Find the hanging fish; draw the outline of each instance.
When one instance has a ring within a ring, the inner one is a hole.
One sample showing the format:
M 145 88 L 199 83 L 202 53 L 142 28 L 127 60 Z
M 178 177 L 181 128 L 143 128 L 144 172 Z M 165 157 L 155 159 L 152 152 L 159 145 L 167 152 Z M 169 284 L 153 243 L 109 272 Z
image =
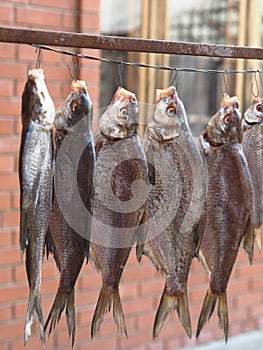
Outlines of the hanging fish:
M 245 113 L 242 123 L 244 132 L 242 142 L 243 151 L 244 151 L 250 172 L 252 181 L 253 197 L 253 211 L 254 218 L 255 240 L 260 252 L 262 248 L 262 240 L 263 228 L 262 224 L 263 200 L 263 129 L 263 98 L 255 97 Z
M 225 339 L 227 343 L 229 326 L 226 291 L 227 286 L 237 255 L 240 244 L 243 238 L 243 246 L 249 257 L 250 264 L 252 263 L 254 238 L 253 226 L 251 178 L 246 160 L 240 143 L 242 135 L 241 124 L 241 115 L 238 108 L 239 104 L 237 97 L 231 97 L 225 95 L 218 111 L 209 122 L 206 131 L 202 133 L 199 139 L 200 146 L 205 157 L 208 171 L 208 190 L 206 206 L 206 221 L 203 239 L 199 256 L 210 276 L 210 281 L 199 319 L 196 336 L 198 337 L 205 323 L 211 317 L 218 299 L 218 313 L 220 326 L 224 331 Z
M 119 330 L 127 335 L 125 320 L 119 293 L 119 283 L 133 244 L 137 241 L 137 256 L 140 260 L 146 231 L 147 211 L 146 205 L 147 197 L 147 165 L 144 152 L 138 134 L 138 104 L 135 95 L 121 87 L 119 87 L 106 111 L 99 120 L 99 131 L 95 134 L 96 166 L 94 180 L 94 199 L 91 244 L 91 257 L 96 268 L 102 274 L 102 286 L 92 322 L 91 331 L 91 336 L 94 337 L 99 329 L 105 315 L 113 304 L 113 316 Z
M 49 335 L 59 321 L 62 313 L 66 309 L 67 322 L 69 335 L 72 339 L 73 347 L 75 335 L 75 320 L 74 287 L 85 258 L 88 254 L 90 233 L 93 178 L 95 159 L 94 145 L 90 127 L 92 118 L 92 103 L 88 94 L 85 81 L 74 80 L 71 87 L 71 91 L 66 100 L 57 110 L 55 119 L 57 152 L 55 174 L 55 188 L 53 208 L 51 215 L 47 243 L 47 253 L 52 252 L 60 272 L 60 282 L 54 302 L 45 325 L 45 330 L 49 327 Z M 70 220 L 70 214 L 75 217 L 74 221 Z M 80 206 L 83 201 L 85 207 Z M 85 216 L 86 210 L 89 215 Z
M 157 338 L 165 320 L 169 312 L 176 309 L 180 320 L 190 338 L 192 333 L 187 294 L 187 281 L 192 260 L 197 253 L 201 242 L 205 219 L 204 208 L 206 193 L 206 171 L 199 151 L 189 127 L 183 103 L 179 98 L 175 87 L 171 86 L 166 89 L 156 91 L 156 102 L 154 112 L 148 123 L 144 137 L 143 142 L 149 169 L 149 197 L 148 201 L 149 217 L 147 228 L 147 237 L 144 247 L 144 254 L 150 258 L 154 265 L 166 278 L 165 286 L 154 322 L 153 337 Z
M 40 291 L 41 287 L 41 279 L 45 239 L 48 226 L 48 220 L 52 204 L 53 159 L 53 137 L 52 126 L 55 115 L 55 110 L 53 102 L 46 87 L 44 74 L 42 69 L 33 69 L 28 71 L 28 78 L 23 91 L 22 100 L 22 121 L 23 127 L 21 141 L 19 163 L 20 193 L 20 244 L 21 256 L 26 249 L 26 270 L 30 289 L 30 293 L 26 318 L 24 339 L 26 343 L 31 333 L 31 329 L 35 310 L 38 320 L 41 340 L 45 345 L 45 340 L 43 320 Z

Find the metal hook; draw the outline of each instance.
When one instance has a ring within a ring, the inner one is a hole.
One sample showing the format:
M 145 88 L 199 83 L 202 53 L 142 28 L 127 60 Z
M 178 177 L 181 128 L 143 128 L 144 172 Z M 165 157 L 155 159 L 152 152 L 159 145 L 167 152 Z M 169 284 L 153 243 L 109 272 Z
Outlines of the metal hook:
M 254 94 L 253 88 L 253 84 L 254 85 L 252 81 L 251 86 L 251 94 L 256 98 L 257 96 L 258 98 L 260 94 L 260 90 L 257 78 L 257 74 L 258 72 L 261 88 L 262 86 L 262 82 L 260 72 L 258 69 L 255 73 L 254 71 L 254 78 L 256 85 L 256 94 Z
M 227 92 L 229 89 L 230 84 L 229 75 L 227 70 L 225 70 L 223 74 L 223 79 L 225 92 L 223 92 L 221 83 L 219 84 L 220 86 L 220 91 L 223 97 L 226 93 L 227 95 Z
M 122 78 L 121 74 L 120 67 L 121 66 L 123 72 L 123 66 L 122 62 L 117 62 L 117 67 L 118 75 L 115 76 L 115 80 L 117 87 L 121 86 L 123 85 Z
M 72 80 L 74 80 L 74 76 L 72 72 L 69 64 L 67 64 L 67 67 L 70 73 Z
M 37 53 L 36 70 L 37 69 L 41 68 L 40 67 L 40 60 L 41 52 L 41 48 L 37 47 L 35 53 Z
M 169 84 L 170 86 L 174 85 L 174 83 L 177 77 L 177 69 L 173 67 L 173 68 L 170 73 L 169 80 Z M 177 81 L 176 88 L 177 90 L 178 84 L 178 83 Z M 173 77 L 173 75 L 174 71 L 175 73 Z

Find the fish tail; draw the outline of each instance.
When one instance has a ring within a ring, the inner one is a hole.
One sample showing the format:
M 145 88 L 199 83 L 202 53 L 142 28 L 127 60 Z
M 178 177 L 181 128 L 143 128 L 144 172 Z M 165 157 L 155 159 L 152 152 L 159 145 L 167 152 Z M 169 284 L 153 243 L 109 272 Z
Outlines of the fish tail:
M 191 328 L 191 323 L 189 309 L 188 305 L 187 292 L 180 295 L 170 295 L 164 290 L 156 315 L 154 323 L 153 332 L 153 338 L 155 339 L 157 338 L 166 318 L 171 311 L 177 309 L 178 316 L 189 338 L 191 338 L 192 331 Z
M 254 228 L 255 234 L 255 241 L 259 252 L 263 251 L 262 250 L 262 234 L 263 228 L 262 226 L 260 227 L 256 227 Z
M 105 314 L 110 311 L 112 304 L 113 306 L 113 314 L 114 320 L 117 326 L 121 333 L 124 332 L 127 337 L 127 333 L 125 319 L 122 307 L 119 293 L 119 289 L 112 291 L 113 290 L 108 290 L 102 287 L 97 304 L 94 314 L 91 327 L 91 335 L 92 339 L 95 336 L 101 325 Z
M 205 324 L 210 318 L 214 310 L 217 300 L 218 296 L 214 294 L 209 290 L 208 290 L 203 304 L 201 312 L 199 317 L 196 335 L 196 339 L 199 336 L 202 329 Z
M 227 300 L 226 293 L 222 294 L 224 295 L 219 296 L 218 309 L 219 324 L 220 326 L 224 331 L 225 339 L 225 343 L 227 343 L 228 337 L 228 330 L 229 326 L 228 313 Z
M 254 245 L 255 235 L 254 230 L 252 217 L 250 216 L 247 222 L 245 232 L 243 239 L 243 247 L 245 251 L 248 255 L 250 264 L 254 263 L 253 262 L 253 257 Z
M 69 335 L 72 339 L 72 346 L 73 348 L 75 337 L 75 316 L 74 295 L 74 290 L 73 288 L 69 294 L 58 290 L 54 301 L 52 307 L 45 324 L 45 333 L 47 329 L 50 322 L 49 330 L 48 334 L 51 335 L 50 334 L 55 327 L 56 325 L 59 321 L 61 317 L 61 315 L 65 308 L 66 308 L 66 312 L 68 331 Z
M 31 335 L 31 327 L 33 323 L 34 317 L 34 312 L 35 310 L 36 314 L 39 326 L 40 334 L 40 338 L 44 347 L 46 343 L 45 338 L 44 327 L 42 310 L 41 303 L 41 298 L 39 293 L 33 293 L 31 290 L 30 293 L 27 312 L 25 325 L 24 340 L 24 344 L 26 344 L 28 340 L 28 339 Z

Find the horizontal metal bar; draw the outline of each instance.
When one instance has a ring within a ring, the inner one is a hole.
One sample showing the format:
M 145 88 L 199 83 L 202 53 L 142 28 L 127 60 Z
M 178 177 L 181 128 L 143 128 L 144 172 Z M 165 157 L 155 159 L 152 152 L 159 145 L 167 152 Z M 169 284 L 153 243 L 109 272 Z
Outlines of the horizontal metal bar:
M 60 32 L 4 27 L 0 27 L 0 42 L 4 42 L 26 44 L 36 44 L 80 48 L 124 51 L 157 53 L 183 55 L 187 55 L 213 57 L 236 58 L 255 59 L 263 60 L 263 48 L 246 47 L 227 45 L 222 45 L 199 43 L 181 42 L 157 40 L 136 38 L 130 38 L 111 36 L 84 34 L 80 33 Z

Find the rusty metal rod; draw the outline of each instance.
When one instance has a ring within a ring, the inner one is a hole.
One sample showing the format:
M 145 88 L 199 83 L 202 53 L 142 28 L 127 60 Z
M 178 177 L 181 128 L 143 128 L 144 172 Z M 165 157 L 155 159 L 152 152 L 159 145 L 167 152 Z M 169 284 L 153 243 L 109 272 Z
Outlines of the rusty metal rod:
M 96 35 L 78 33 L 38 30 L 16 28 L 4 27 L 0 27 L 0 42 L 4 42 L 24 44 L 36 44 L 80 48 L 108 50 L 126 51 L 156 53 L 213 57 L 256 59 L 263 60 L 263 48 L 246 47 L 227 45 L 220 45 L 200 43 L 179 42 L 162 40 L 157 40 L 134 38 L 128 38 L 112 36 Z

